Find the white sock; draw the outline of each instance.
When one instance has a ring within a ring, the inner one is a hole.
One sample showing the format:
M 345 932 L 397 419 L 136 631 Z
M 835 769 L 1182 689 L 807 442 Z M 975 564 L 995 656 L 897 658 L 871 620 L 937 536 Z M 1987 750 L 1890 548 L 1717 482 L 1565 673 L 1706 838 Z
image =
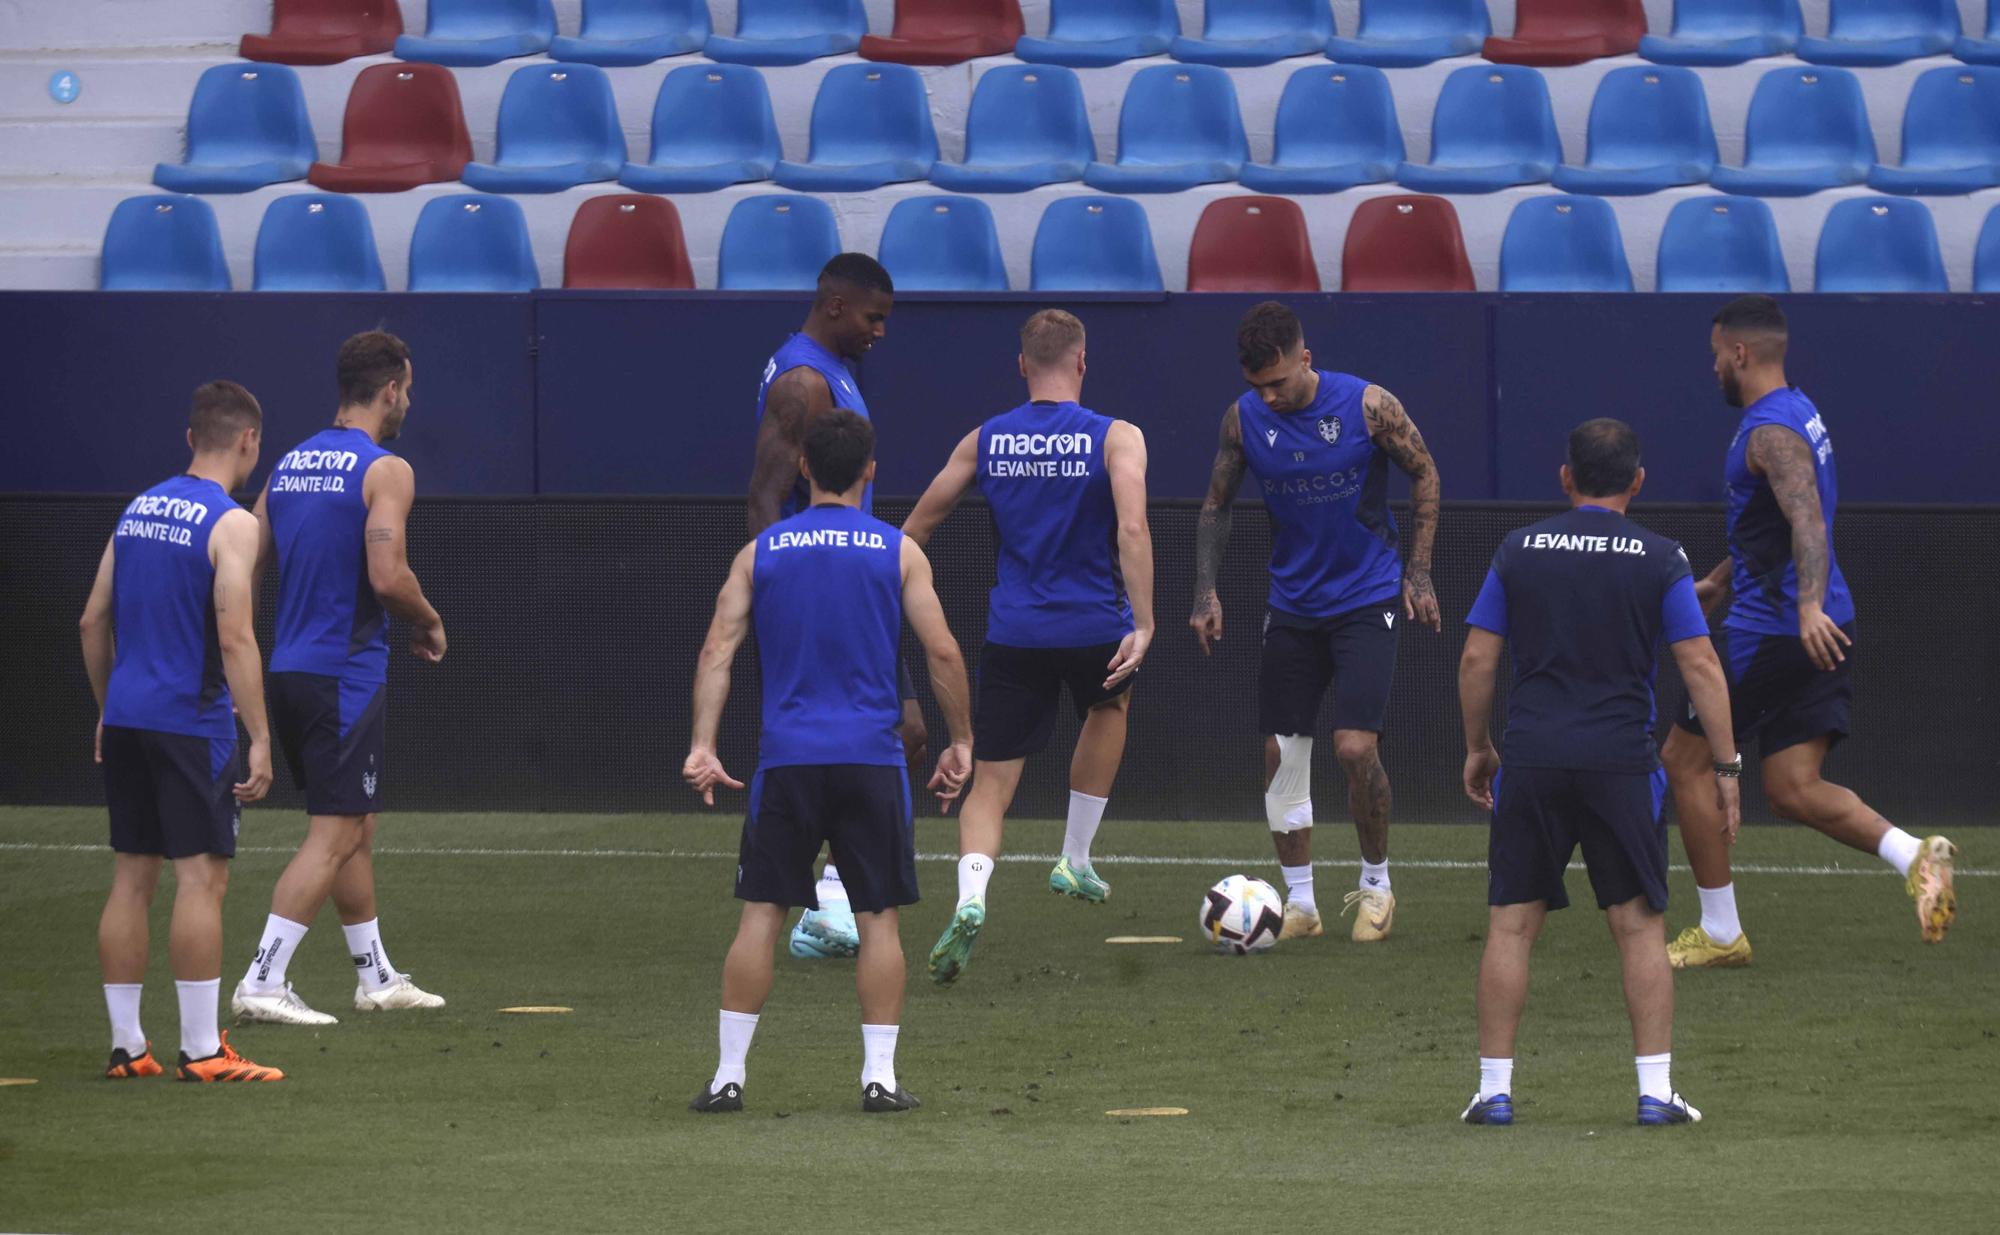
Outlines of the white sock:
M 1636 1056 L 1635 1060 L 1641 1097 L 1649 1097 L 1662 1101 L 1670 1100 L 1673 1094 L 1670 1078 L 1671 1053 L 1663 1053 L 1649 1056 Z
M 961 857 L 958 864 L 958 905 L 963 905 L 972 899 L 984 897 L 992 874 L 994 859 L 988 855 L 972 853 Z
M 721 1010 L 719 1014 L 719 1064 L 709 1089 L 710 1093 L 719 1092 L 724 1085 L 732 1083 L 742 1085 L 745 1080 L 747 1052 L 759 1020 L 759 1015 Z
M 1358 886 L 1359 890 L 1387 892 L 1391 890 L 1391 883 L 1387 861 L 1377 864 L 1372 864 L 1363 859 Z
M 816 894 L 823 906 L 829 900 L 846 904 L 849 898 L 834 862 L 830 860 L 825 864 L 816 888 Z
M 897 1087 L 894 1065 L 894 1058 L 899 1029 L 898 1025 L 875 1025 L 863 1024 L 864 1061 L 861 1082 L 864 1087 L 877 1082 L 892 1094 Z
M 1312 867 L 1309 863 L 1301 866 L 1281 866 L 1281 872 L 1287 887 L 1287 901 L 1310 913 L 1317 913 L 1314 896 Z
M 1511 1079 L 1514 1063 L 1512 1058 L 1490 1058 L 1481 1056 L 1479 1060 L 1480 1081 L 1478 1098 L 1482 1100 L 1499 1095 L 1511 1095 Z
M 1701 910 L 1701 927 L 1712 942 L 1725 946 L 1732 943 L 1743 934 L 1738 917 L 1732 883 L 1713 889 L 1697 887 Z
M 1101 823 L 1108 799 L 1072 790 L 1069 795 L 1067 824 L 1061 854 L 1075 866 L 1089 866 L 1092 842 Z
M 1900 874 L 1907 875 L 1921 849 L 1921 840 L 1897 827 L 1891 826 L 1878 845 L 1877 853 Z
M 147 1041 L 141 1027 L 140 1012 L 142 984 L 107 984 L 102 985 L 111 1027 L 113 1049 L 125 1051 L 135 1059 L 147 1050 Z
M 181 1050 L 191 1061 L 210 1057 L 219 1053 L 218 1012 L 220 978 L 201 981 L 176 981 L 181 1031 Z
M 286 971 L 292 956 L 310 928 L 271 913 L 267 919 L 267 924 L 256 954 L 243 979 L 243 984 L 255 993 L 269 993 L 285 985 Z
M 342 926 L 348 949 L 355 966 L 359 983 L 364 990 L 372 993 L 386 989 L 395 984 L 400 976 L 391 965 L 379 937 L 379 919 L 372 919 L 364 923 Z

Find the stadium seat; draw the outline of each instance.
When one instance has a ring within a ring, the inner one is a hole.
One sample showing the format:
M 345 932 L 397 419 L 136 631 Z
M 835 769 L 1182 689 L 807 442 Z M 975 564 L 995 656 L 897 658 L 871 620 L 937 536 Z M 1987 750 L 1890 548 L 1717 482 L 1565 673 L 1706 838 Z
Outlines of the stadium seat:
M 485 66 L 507 59 L 546 52 L 557 30 L 551 0 L 428 0 L 426 33 L 422 36 L 402 35 L 395 41 L 394 52 L 398 58 L 457 66 Z
M 255 243 L 253 287 L 261 291 L 385 291 L 384 277 L 368 213 L 358 198 L 314 193 L 275 197 L 265 210 Z
M 1032 248 L 1030 285 L 1034 291 L 1161 292 L 1164 287 L 1146 211 L 1140 203 L 1120 197 L 1074 196 L 1051 202 L 1041 217 Z
M 298 65 L 328 65 L 357 57 L 388 53 L 403 30 L 402 13 L 395 0 L 272 0 L 272 28 L 268 35 L 244 34 L 238 50 L 243 59 Z
M 1248 157 L 1248 144 L 1230 75 L 1222 68 L 1195 64 L 1153 66 L 1139 70 L 1130 80 L 1121 107 L 1117 164 L 1091 163 L 1083 179 L 1093 187 L 1119 193 L 1174 192 L 1206 183 L 1234 180 Z
M 1984 39 L 1966 35 L 1955 40 L 1952 51 L 1955 56 L 1965 62 L 1986 65 L 2000 65 L 2000 0 L 1988 0 L 1988 13 Z
M 2000 185 L 2000 67 L 1947 66 L 1925 71 L 1913 84 L 1904 117 L 1901 166 L 1876 165 L 1868 177 L 1868 185 L 1880 191 L 1904 194 L 1959 194 Z
M 1839 201 L 1829 213 L 1821 230 L 1817 254 L 1815 290 L 1822 293 L 1947 293 L 1949 289 L 1932 214 L 1925 204 L 1904 198 L 1866 197 Z
M 701 51 L 711 32 L 711 21 L 706 0 L 584 0 L 580 33 L 575 37 L 559 35 L 551 40 L 548 55 L 558 61 L 594 64 L 605 67 L 646 65 L 663 58 Z
M 1859 81 L 1852 73 L 1840 68 L 1792 67 L 1771 70 L 1760 79 L 1752 98 L 1746 126 L 1744 167 L 1716 166 L 1710 182 L 1724 193 L 1764 196 L 1797 196 L 1865 180 L 1877 154 Z
M 1503 237 L 1500 254 L 1500 290 L 1504 292 L 1631 292 L 1633 283 L 1616 214 L 1606 200 L 1592 196 L 1556 195 L 1523 199 L 1512 211 Z
M 543 193 L 616 178 L 626 163 L 626 143 L 616 111 L 614 96 L 604 70 L 590 65 L 555 63 L 522 66 L 510 76 L 499 107 L 496 153 L 493 163 L 470 162 L 461 175 L 466 185 L 488 192 Z
M 1023 36 L 1014 47 L 1015 58 L 1028 63 L 1061 65 L 1072 67 L 1106 67 L 1134 58 L 1164 54 L 1181 30 L 1176 0 L 1051 0 L 1048 36 L 1041 38 Z
M 1395 177 L 1400 184 L 1427 192 L 1483 193 L 1514 185 L 1547 181 L 1563 158 L 1546 82 L 1536 69 L 1516 66 L 1471 65 L 1449 74 L 1438 94 L 1433 117 L 1430 164 L 1401 163 Z
M 991 208 L 977 198 L 947 195 L 929 195 L 903 199 L 889 212 L 879 244 L 878 261 L 891 272 L 897 291 L 1005 291 L 1010 289 Z
M 187 122 L 187 162 L 156 165 L 153 179 L 160 187 L 183 193 L 242 193 L 273 183 L 302 179 L 318 153 L 299 77 L 286 65 L 233 63 L 210 67 L 200 75 L 190 103 Z
M 1477 54 L 1492 30 L 1486 0 L 1361 0 L 1358 29 L 1355 38 L 1331 37 L 1324 54 L 1337 62 L 1391 67 L 1416 67 L 1442 59 Z
M 1646 35 L 1639 41 L 1639 55 L 1658 63 L 1688 66 L 1728 66 L 1763 57 L 1793 53 L 1804 31 L 1799 0 L 1675 0 L 1672 36 Z
M 524 213 L 518 203 L 508 198 L 481 194 L 453 194 L 434 198 L 423 207 L 413 230 L 409 255 L 409 290 L 413 292 L 521 292 L 537 290 L 540 284 Z
M 1298 69 L 1288 80 L 1276 112 L 1273 161 L 1269 164 L 1245 163 L 1238 176 L 1243 185 L 1260 192 L 1285 194 L 1338 192 L 1358 185 L 1389 181 L 1405 158 L 1405 148 L 1388 79 L 1380 69 L 1361 64 L 1321 65 Z
M 925 179 L 938 159 L 938 144 L 932 125 L 929 101 L 921 75 L 912 67 L 895 64 L 847 64 L 834 67 L 822 78 L 812 109 L 808 162 L 778 161 L 772 177 L 786 188 L 811 191 L 866 191 L 889 183 Z
M 1817 65 L 1878 66 L 1900 63 L 1913 58 L 1948 53 L 1962 32 L 1957 0 L 1830 0 L 1828 36 L 1800 38 L 1796 55 Z
M 1080 180 L 1097 155 L 1080 82 L 1075 71 L 1054 64 L 992 67 L 980 76 L 969 107 L 963 163 L 937 162 L 930 171 L 931 182 L 959 192 L 1017 192 L 1048 184 Z
M 213 208 L 197 197 L 177 195 L 145 195 L 124 199 L 113 211 L 102 240 L 99 288 L 106 291 L 176 290 L 181 291 L 228 291 L 232 285 Z
M 1642 0 L 1516 0 L 1514 33 L 1510 38 L 1490 37 L 1483 43 L 1483 56 L 1496 63 L 1547 67 L 1573 65 L 1600 58 L 1632 53 L 1647 30 Z
M 1691 68 L 1665 66 L 1633 66 L 1611 70 L 1599 82 L 1590 113 L 1585 164 L 1559 166 L 1552 178 L 1556 186 L 1568 192 L 1604 195 L 1636 195 L 1706 181 L 1717 164 L 1717 144 L 1701 79 Z
M 645 164 L 626 162 L 618 180 L 626 186 L 647 193 L 710 192 L 736 183 L 767 180 L 783 154 L 764 75 L 748 65 L 687 65 L 665 74 L 653 110 L 650 156 Z
M 910 65 L 951 65 L 982 56 L 1010 55 L 1025 31 L 1018 0 L 896 0 L 894 24 L 890 36 L 864 35 L 857 50 L 864 59 Z
M 1987 217 L 1977 240 L 1974 260 L 1973 291 L 1977 293 L 2000 293 L 2000 207 L 1996 207 Z
M 695 285 L 679 213 L 667 198 L 643 194 L 618 194 L 590 197 L 577 210 L 568 234 L 564 259 L 564 288 L 692 290 Z
M 1456 211 L 1445 198 L 1417 195 L 1375 197 L 1361 203 L 1350 220 L 1342 256 L 1342 290 L 1348 292 L 1436 292 L 1476 290 Z
M 738 21 L 734 37 L 711 35 L 702 51 L 706 58 L 720 62 L 767 66 L 798 65 L 818 58 L 856 51 L 868 27 L 862 0 L 737 0 Z
M 341 159 L 336 163 L 315 162 L 307 177 L 317 187 L 336 192 L 402 192 L 424 183 L 457 181 L 473 153 L 456 81 L 451 71 L 441 66 L 410 62 L 372 65 L 355 77 L 346 105 Z
M 1322 53 L 1335 32 L 1328 0 L 1205 0 L 1203 37 L 1175 37 L 1168 50 L 1175 60 L 1206 65 L 1240 67 L 1264 65 L 1292 56 Z
M 821 199 L 802 195 L 766 194 L 740 200 L 728 215 L 718 253 L 718 290 L 812 290 L 823 265 L 840 251 L 840 239 L 831 207 Z
M 1189 292 L 1319 292 L 1322 286 L 1300 205 L 1288 198 L 1269 196 L 1241 196 L 1218 199 L 1204 208 L 1191 238 L 1187 282 Z
M 1660 237 L 1657 253 L 1656 290 L 1661 292 L 1748 293 L 1752 292 L 1789 293 L 1790 282 L 1773 215 L 1768 205 L 1759 198 L 1734 196 L 1702 196 L 1681 201 L 1670 211 Z

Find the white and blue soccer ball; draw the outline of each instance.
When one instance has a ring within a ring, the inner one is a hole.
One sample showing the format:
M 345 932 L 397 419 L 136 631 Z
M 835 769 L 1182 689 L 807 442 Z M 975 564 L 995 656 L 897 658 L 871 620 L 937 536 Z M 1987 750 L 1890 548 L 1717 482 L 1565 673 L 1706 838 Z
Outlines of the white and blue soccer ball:
M 1276 890 L 1267 882 L 1236 873 L 1217 883 L 1205 894 L 1198 918 L 1202 934 L 1223 953 L 1243 956 L 1268 949 L 1276 942 L 1283 926 L 1283 902 Z

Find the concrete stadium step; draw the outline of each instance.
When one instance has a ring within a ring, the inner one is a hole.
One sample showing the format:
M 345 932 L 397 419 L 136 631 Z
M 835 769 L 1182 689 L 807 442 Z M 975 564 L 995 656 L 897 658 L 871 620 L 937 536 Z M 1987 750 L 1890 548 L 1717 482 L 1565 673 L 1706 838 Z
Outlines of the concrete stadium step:
M 39 120 L 0 119 L 0 175 L 14 176 L 36 174 L 70 177 L 115 173 L 150 174 L 155 162 L 180 160 L 184 153 L 184 133 L 180 122 L 155 118 L 80 117 L 73 120 Z

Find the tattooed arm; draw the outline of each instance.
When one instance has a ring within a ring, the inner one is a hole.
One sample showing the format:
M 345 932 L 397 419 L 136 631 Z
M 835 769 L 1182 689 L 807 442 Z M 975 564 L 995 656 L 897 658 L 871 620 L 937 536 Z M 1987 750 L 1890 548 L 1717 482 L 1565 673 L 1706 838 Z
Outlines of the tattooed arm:
M 1431 562 L 1440 509 L 1441 483 L 1435 463 L 1422 437 L 1397 398 L 1382 387 L 1371 385 L 1363 392 L 1363 403 L 1369 435 L 1412 482 L 1412 520 L 1411 549 L 1402 585 L 1407 618 L 1437 631 L 1441 629 L 1440 611 L 1430 575 Z
M 1232 403 L 1223 416 L 1209 489 L 1198 516 L 1196 543 L 1196 580 L 1194 606 L 1190 621 L 1205 655 L 1210 653 L 1210 645 L 1222 638 L 1222 613 L 1217 590 L 1221 554 L 1230 534 L 1235 500 L 1247 467 L 1237 406 Z
M 1832 670 L 1845 658 L 1840 648 L 1852 640 L 1822 611 L 1829 579 L 1830 554 L 1819 496 L 1812 448 L 1800 434 L 1778 425 L 1766 424 L 1753 429 L 1745 451 L 1752 472 L 1764 476 L 1791 527 L 1801 640 L 1809 657 L 1821 670 Z
M 808 367 L 798 366 L 776 377 L 766 392 L 764 413 L 756 437 L 754 461 L 747 502 L 748 534 L 753 538 L 777 521 L 785 499 L 801 478 L 801 460 L 807 426 L 813 417 L 832 408 L 831 394 L 823 377 Z

